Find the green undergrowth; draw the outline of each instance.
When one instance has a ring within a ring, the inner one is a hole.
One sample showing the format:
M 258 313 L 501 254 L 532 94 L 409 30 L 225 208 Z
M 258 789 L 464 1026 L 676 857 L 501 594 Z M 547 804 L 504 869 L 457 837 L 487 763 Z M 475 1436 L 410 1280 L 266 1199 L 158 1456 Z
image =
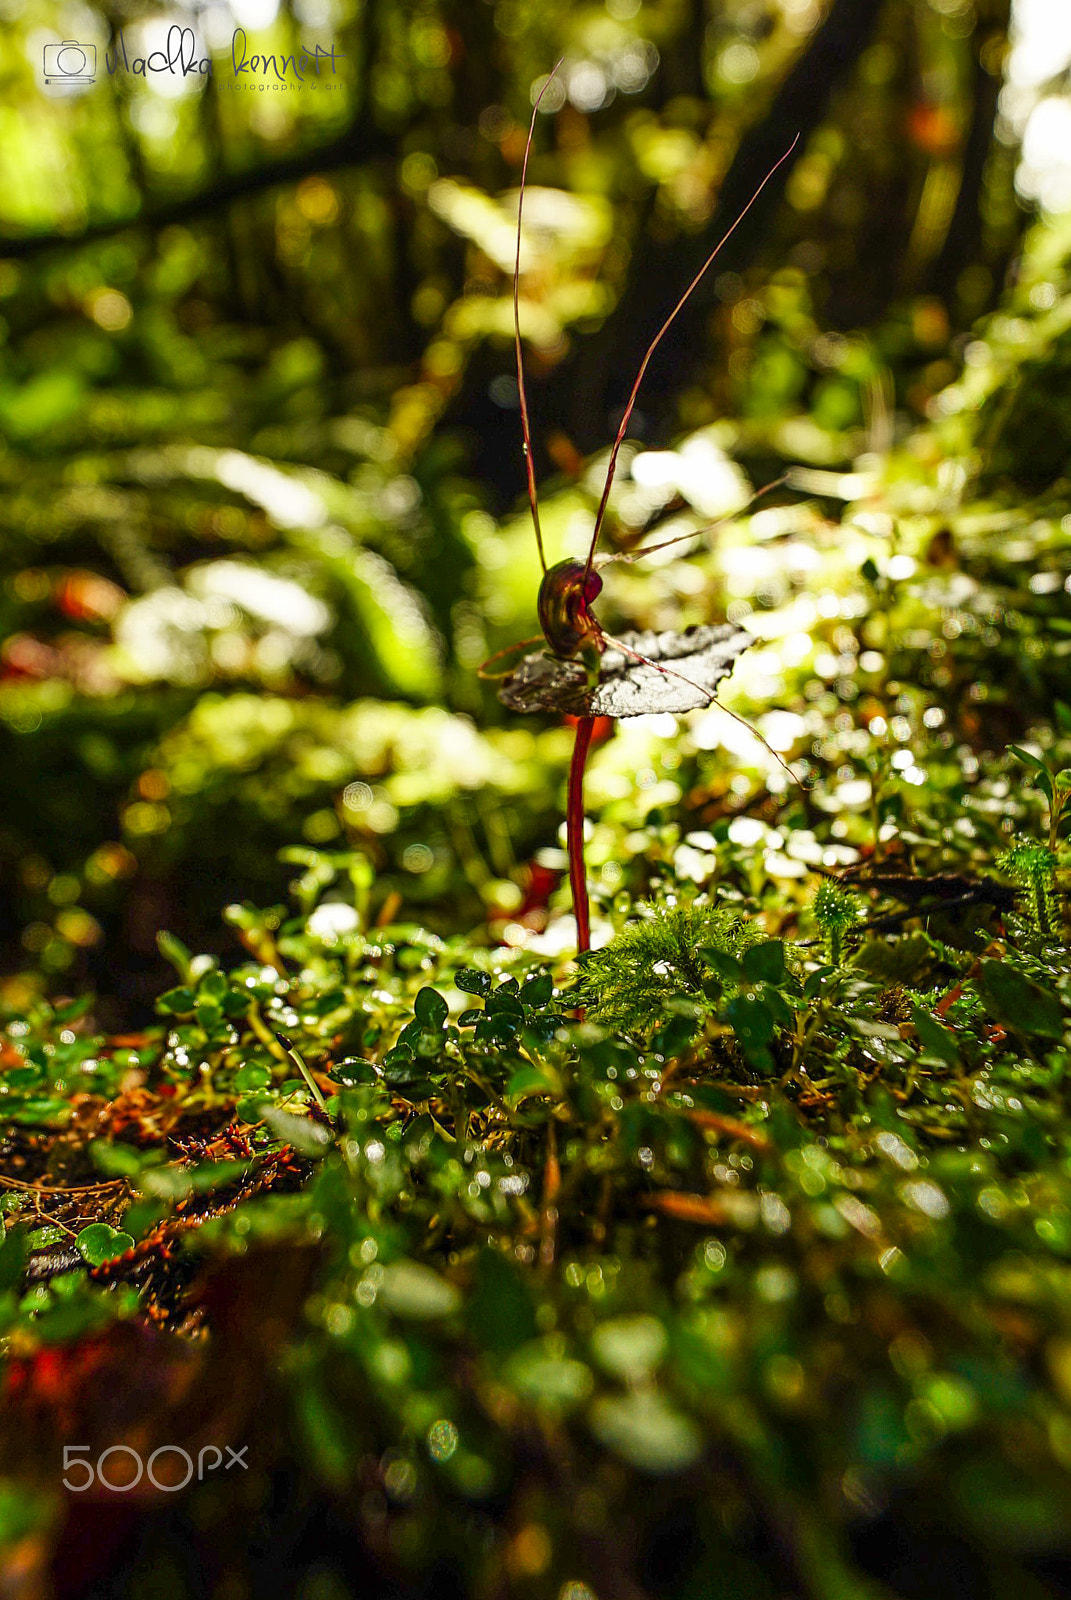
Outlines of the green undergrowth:
M 688 1533 L 661 1594 L 875 1596 L 893 1593 L 867 1574 L 859 1540 L 890 1517 L 905 1538 L 918 1533 L 939 1490 L 944 1528 L 1013 1584 L 1071 1536 L 1071 1137 L 1066 1108 L 1071 999 L 1054 795 L 1063 793 L 1059 745 L 1032 760 L 1038 793 L 1021 791 L 1031 833 L 984 872 L 977 832 L 960 862 L 917 841 L 913 873 L 898 839 L 863 872 L 814 871 L 785 930 L 747 897 L 748 858 L 724 831 L 699 847 L 657 819 L 645 829 L 649 898 L 601 895 L 605 944 L 578 964 L 388 922 L 366 857 L 299 850 L 292 905 L 227 910 L 247 959 L 231 966 L 160 936 L 177 981 L 157 999 L 158 1025 L 116 1040 L 96 1031 L 93 1000 L 33 1001 L 4 1020 L 1 1318 L 10 1377 L 37 1371 L 43 1355 L 152 1325 L 177 1340 L 213 1326 L 197 1285 L 247 1259 L 270 1275 L 281 1253 L 310 1259 L 311 1286 L 285 1319 L 276 1424 L 307 1471 L 352 1516 L 383 1569 L 400 1582 L 447 1561 L 474 1595 L 509 1580 L 520 1594 L 613 1593 L 646 1562 L 666 1516 L 684 1517 Z M 7 1534 L 54 1520 L 59 1467 L 41 1492 L 40 1435 L 17 1430 L 5 1443 Z M 134 1436 L 119 1400 L 102 1448 Z M 702 846 L 720 867 L 703 887 L 689 873 Z

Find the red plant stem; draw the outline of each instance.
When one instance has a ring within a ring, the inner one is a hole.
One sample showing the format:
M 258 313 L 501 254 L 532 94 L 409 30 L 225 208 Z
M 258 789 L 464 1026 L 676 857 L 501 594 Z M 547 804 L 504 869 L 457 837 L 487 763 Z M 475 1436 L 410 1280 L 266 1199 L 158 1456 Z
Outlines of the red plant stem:
M 590 715 L 576 718 L 575 740 L 569 775 L 567 798 L 567 837 L 571 891 L 577 928 L 577 944 L 578 954 L 590 949 L 590 923 L 584 852 L 584 830 L 585 814 L 583 794 L 583 780 L 585 767 L 596 719 Z

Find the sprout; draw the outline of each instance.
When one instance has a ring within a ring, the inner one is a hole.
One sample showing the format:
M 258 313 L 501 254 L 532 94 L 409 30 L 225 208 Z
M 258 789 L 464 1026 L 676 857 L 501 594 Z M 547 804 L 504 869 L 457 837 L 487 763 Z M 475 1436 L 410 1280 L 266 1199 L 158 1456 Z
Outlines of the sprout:
M 822 881 L 818 888 L 813 905 L 814 915 L 828 943 L 829 961 L 834 966 L 842 965 L 844 932 L 859 921 L 863 913 L 858 898 L 835 880 L 826 878 Z
M 1031 891 L 1034 919 L 1039 933 L 1050 938 L 1053 932 L 1050 911 L 1049 897 L 1054 887 L 1057 858 L 1054 850 L 1047 845 L 1029 840 L 1019 840 L 1001 854 L 997 862 L 1000 869 Z

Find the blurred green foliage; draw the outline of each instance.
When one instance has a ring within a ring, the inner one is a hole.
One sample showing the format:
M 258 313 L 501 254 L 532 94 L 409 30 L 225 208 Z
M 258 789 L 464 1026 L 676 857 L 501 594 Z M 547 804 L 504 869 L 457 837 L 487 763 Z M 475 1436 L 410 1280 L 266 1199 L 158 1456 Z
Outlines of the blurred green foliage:
M 79 13 L 79 29 L 97 48 L 97 82 L 76 94 L 43 85 L 46 16 L 14 7 L 2 47 L 13 95 L 3 153 L 0 390 L 0 625 L 3 647 L 0 868 L 9 910 L 4 933 L 48 972 L 98 971 L 102 928 L 135 953 L 122 992 L 145 1005 L 155 928 L 167 921 L 209 938 L 220 897 L 280 891 L 274 852 L 301 831 L 311 844 L 360 836 L 393 862 L 403 893 L 434 904 L 439 881 L 398 867 L 410 846 L 457 870 L 487 905 L 553 827 L 560 746 L 517 732 L 481 756 L 428 760 L 430 729 L 410 708 L 439 703 L 483 726 L 495 703 L 474 679 L 480 661 L 532 631 L 538 568 L 526 519 L 508 519 L 522 473 L 510 356 L 513 219 L 531 88 L 563 53 L 532 157 L 520 294 L 540 463 L 565 479 L 544 510 L 551 555 L 578 547 L 598 476 L 577 455 L 609 441 L 616 410 L 666 296 L 796 130 L 804 137 L 780 206 L 741 229 L 642 397 L 652 443 L 703 426 L 761 482 L 788 460 L 831 470 L 887 443 L 957 375 L 956 333 L 991 300 L 1020 225 L 1011 190 L 1013 151 L 989 138 L 1007 6 L 728 4 L 709 20 L 674 5 L 551 8 L 427 5 L 411 17 L 380 1 L 358 9 L 282 10 L 247 42 L 264 59 L 332 43 L 338 59 L 280 93 L 247 92 L 221 12 L 200 19 L 196 52 L 213 70 L 184 77 L 159 21 Z M 685 571 L 697 613 L 723 600 L 692 567 L 621 578 L 625 619 L 671 618 L 660 587 Z M 615 503 L 616 536 L 627 541 L 678 499 L 643 487 Z M 1028 401 L 1018 346 L 996 337 L 994 362 L 1011 359 L 1018 400 L 994 424 L 1009 449 Z M 446 746 L 474 752 L 481 736 L 469 723 L 437 723 Z M 362 811 L 339 802 L 350 782 L 374 791 Z M 1034 317 L 1043 362 L 1054 307 Z M 372 695 L 394 710 L 345 710 Z M 734 578 L 739 604 L 765 593 Z M 972 363 L 964 378 L 976 384 L 994 364 Z M 165 50 L 140 77 L 129 62 Z M 57 40 L 73 25 L 56 10 Z
M 62 1419 L 77 1417 L 89 1459 L 163 1444 L 166 1410 L 154 1388 L 86 1393 L 55 1359 L 61 1348 L 108 1350 L 145 1315 L 168 1323 L 171 1290 L 208 1264 L 218 1286 L 244 1257 L 262 1277 L 253 1307 L 237 1301 L 198 1381 L 209 1400 L 236 1381 L 230 1365 L 281 1312 L 271 1252 L 316 1253 L 315 1292 L 289 1324 L 282 1390 L 252 1400 L 274 1442 L 244 1413 L 260 1487 L 280 1440 L 361 1544 L 349 1556 L 320 1548 L 335 1583 L 369 1583 L 369 1556 L 391 1594 L 449 1574 L 466 1594 L 516 1580 L 540 1596 L 583 1582 L 594 1595 L 645 1571 L 654 1593 L 806 1594 L 911 1595 L 930 1559 L 933 1504 L 965 1585 L 974 1570 L 1024 1584 L 1068 1541 L 1068 1145 L 1063 1092 L 1071 1035 L 1066 929 L 962 897 L 1005 837 L 994 777 L 967 796 L 935 789 L 926 832 L 897 828 L 888 863 L 909 843 L 917 875 L 872 879 L 868 922 L 825 877 L 798 895 L 799 937 L 766 937 L 778 913 L 754 892 L 756 849 L 730 821 L 703 838 L 650 815 L 609 821 L 652 899 L 614 898 L 616 935 L 570 976 L 568 965 L 374 918 L 380 888 L 365 854 L 291 849 L 292 905 L 226 912 L 252 959 L 228 968 L 166 935 L 160 944 L 179 981 L 157 998 L 158 1025 L 121 1043 L 98 1032 L 89 1002 L 25 1004 L 4 1014 L 2 1119 L 8 1160 L 34 1181 L 5 1182 L 0 1324 L 18 1378 L 0 1445 L 21 1536 L 47 1556 Z M 939 886 L 958 867 L 960 892 L 882 932 L 880 915 L 907 881 Z M 194 1515 L 195 1539 L 246 1514 L 231 1484 Z M 1040 849 L 1041 796 L 1021 806 L 1022 848 Z M 159 1569 L 151 1537 L 127 1580 L 138 1585 Z M 904 1551 L 891 1587 L 881 1551 L 890 1528 Z M 135 1362 L 174 1360 L 162 1346 L 134 1344 Z M 165 1272 L 145 1270 L 162 1238 L 170 1241 Z M 1071 751 L 1071 728 L 1049 753 L 1049 769 Z M 680 1530 L 680 1548 L 663 1548 L 667 1519 Z M 813 836 L 793 828 L 785 859 Z

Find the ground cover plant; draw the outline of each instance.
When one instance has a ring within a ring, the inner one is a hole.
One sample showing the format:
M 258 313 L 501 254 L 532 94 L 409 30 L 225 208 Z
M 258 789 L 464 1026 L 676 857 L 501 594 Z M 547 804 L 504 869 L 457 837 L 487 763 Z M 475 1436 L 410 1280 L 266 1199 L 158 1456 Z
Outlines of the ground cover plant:
M 430 7 L 409 33 L 383 5 L 346 25 L 370 63 L 348 134 L 239 196 L 174 221 L 175 186 L 212 167 L 212 111 L 179 102 L 185 166 L 167 168 L 149 115 L 78 123 L 138 178 L 143 228 L 118 187 L 88 172 L 82 197 L 0 199 L 12 257 L 0 265 L 9 339 L 1 351 L 0 869 L 7 887 L 0 1003 L 0 1562 L 12 1595 L 577 1600 L 982 1600 L 1071 1594 L 1071 1135 L 1068 1130 L 1071 498 L 1065 389 L 1071 231 L 1058 215 L 1024 227 L 1010 197 L 1011 137 L 990 137 L 1007 14 L 997 5 L 771 7 L 729 7 L 699 42 L 683 17 L 623 4 L 576 17 L 557 102 L 542 24 L 494 6 L 494 48 Z M 567 560 L 587 604 L 594 523 L 612 556 L 599 604 L 608 644 L 709 628 L 754 640 L 702 710 L 608 720 L 589 697 L 517 718 L 478 669 L 535 627 L 540 567 L 528 524 L 512 349 L 514 289 L 534 397 L 530 447 L 550 577 Z M 665 260 L 685 283 L 788 142 L 790 110 L 805 134 L 778 213 L 728 261 L 637 424 L 606 454 L 661 313 Z M 563 821 L 578 716 L 587 764 L 582 868 Z M 532 100 L 545 95 L 516 282 L 516 194 Z M 308 132 L 294 108 L 244 129 L 249 146 Z M 493 472 L 484 435 L 483 391 L 512 431 Z M 580 95 L 595 68 L 620 86 L 596 113 Z M 497 102 L 475 70 L 512 54 Z M 752 125 L 743 86 L 772 104 Z M 906 125 L 904 171 L 884 160 Z

